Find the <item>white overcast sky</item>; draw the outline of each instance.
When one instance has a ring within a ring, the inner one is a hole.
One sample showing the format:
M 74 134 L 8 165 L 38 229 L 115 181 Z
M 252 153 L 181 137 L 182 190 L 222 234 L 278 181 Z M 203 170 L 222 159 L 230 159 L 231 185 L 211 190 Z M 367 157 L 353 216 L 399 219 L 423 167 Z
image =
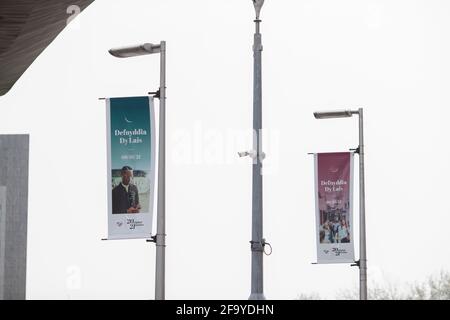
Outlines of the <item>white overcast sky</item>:
M 105 105 L 98 97 L 141 95 L 158 88 L 159 62 L 157 55 L 120 60 L 107 54 L 109 47 L 167 40 L 167 269 L 166 298 L 171 299 L 247 299 L 250 293 L 251 159 L 239 159 L 236 152 L 250 149 L 245 137 L 252 125 L 252 52 L 254 10 L 250 0 L 133 0 L 97 0 L 68 26 L 32 65 L 7 95 L 0 98 L 0 134 L 30 133 L 30 157 L 27 286 L 27 299 L 154 299 L 155 246 L 142 240 L 100 241 L 107 234 Z M 267 299 L 295 299 L 300 293 L 316 293 L 333 299 L 340 290 L 358 287 L 358 269 L 347 265 L 311 265 L 316 260 L 313 176 L 313 159 L 306 153 L 320 151 L 343 151 L 357 146 L 357 118 L 318 121 L 311 116 L 314 110 L 364 107 L 366 143 L 366 201 L 369 284 L 417 282 L 442 270 L 450 270 L 448 186 L 450 179 L 449 117 L 450 57 L 450 2 L 443 0 L 351 0 L 267 0 L 262 10 L 263 56 L 263 110 L 268 171 L 264 177 L 264 236 L 273 246 L 273 255 L 264 258 L 264 289 Z M 359 205 L 355 194 L 355 210 Z

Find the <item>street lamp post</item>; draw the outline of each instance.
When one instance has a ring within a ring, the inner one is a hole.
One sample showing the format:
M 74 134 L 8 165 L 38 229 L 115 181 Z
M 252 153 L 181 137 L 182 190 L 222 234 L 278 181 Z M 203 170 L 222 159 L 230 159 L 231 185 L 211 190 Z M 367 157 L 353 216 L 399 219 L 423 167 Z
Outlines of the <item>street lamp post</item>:
M 359 108 L 358 110 L 346 110 L 336 111 L 314 112 L 314 118 L 319 119 L 351 117 L 356 113 L 359 117 L 359 146 L 356 152 L 359 154 L 359 192 L 360 202 L 359 200 L 360 208 L 360 258 L 357 264 L 360 270 L 360 300 L 367 300 L 367 267 L 366 244 L 366 233 L 365 210 L 365 192 L 364 169 L 364 146 L 363 123 L 363 108 Z
M 110 49 L 109 53 L 114 56 L 120 58 L 125 58 L 156 53 L 160 53 L 160 87 L 157 96 L 160 100 L 159 125 L 159 131 L 158 184 L 157 219 L 157 233 L 155 238 L 156 248 L 155 294 L 155 300 L 165 300 L 165 240 L 166 236 L 165 227 L 165 139 L 165 125 L 166 79 L 166 42 L 161 40 L 160 44 L 154 44 L 146 43 L 141 45 Z

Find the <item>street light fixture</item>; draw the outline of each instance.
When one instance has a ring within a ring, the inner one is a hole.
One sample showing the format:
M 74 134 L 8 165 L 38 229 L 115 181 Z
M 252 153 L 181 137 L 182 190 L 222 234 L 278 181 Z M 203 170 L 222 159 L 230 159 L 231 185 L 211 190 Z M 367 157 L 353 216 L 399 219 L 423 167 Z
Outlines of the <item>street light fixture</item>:
M 112 55 L 119 58 L 125 58 L 143 55 L 146 55 L 156 53 L 160 53 L 161 51 L 161 46 L 160 44 L 156 45 L 149 43 L 145 43 L 141 45 L 123 47 L 110 49 L 109 52 Z
M 110 49 L 109 53 L 114 56 L 120 58 L 125 58 L 151 54 L 160 53 L 160 88 L 155 97 L 160 99 L 159 126 L 159 153 L 158 161 L 159 165 L 158 176 L 158 190 L 157 213 L 157 233 L 155 237 L 156 249 L 155 294 L 155 300 L 165 300 L 165 239 L 166 235 L 165 230 L 165 122 L 166 82 L 166 42 L 161 40 L 160 44 L 145 43 L 140 45 Z
M 358 113 L 358 111 L 344 110 L 340 110 L 338 111 L 330 111 L 318 112 L 314 112 L 314 117 L 317 119 L 323 119 L 336 118 L 351 117 L 355 112 Z
M 356 113 L 359 117 L 359 146 L 356 151 L 359 155 L 359 185 L 360 193 L 359 191 L 360 201 L 360 258 L 356 265 L 359 266 L 360 272 L 360 300 L 367 300 L 367 267 L 366 244 L 366 234 L 365 211 L 365 193 L 364 170 L 364 147 L 363 124 L 363 108 L 359 108 L 358 110 L 344 110 L 336 111 L 314 112 L 314 117 L 317 119 L 325 119 L 336 118 L 351 117 Z

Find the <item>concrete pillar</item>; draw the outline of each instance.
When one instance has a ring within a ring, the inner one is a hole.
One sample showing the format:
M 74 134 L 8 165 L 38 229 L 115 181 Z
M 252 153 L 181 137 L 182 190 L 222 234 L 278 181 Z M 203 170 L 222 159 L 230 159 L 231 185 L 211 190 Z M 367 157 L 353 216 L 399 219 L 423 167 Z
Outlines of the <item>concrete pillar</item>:
M 26 298 L 26 262 L 27 238 L 28 183 L 29 143 L 29 135 L 0 135 L 0 300 L 20 300 Z

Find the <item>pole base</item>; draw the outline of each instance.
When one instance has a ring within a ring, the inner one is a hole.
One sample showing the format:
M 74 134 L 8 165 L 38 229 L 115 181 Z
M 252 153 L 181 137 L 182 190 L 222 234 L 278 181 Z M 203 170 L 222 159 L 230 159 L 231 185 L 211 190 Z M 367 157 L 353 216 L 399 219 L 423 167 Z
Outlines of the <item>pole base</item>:
M 249 300 L 266 300 L 266 299 L 263 293 L 252 293 L 249 298 Z

